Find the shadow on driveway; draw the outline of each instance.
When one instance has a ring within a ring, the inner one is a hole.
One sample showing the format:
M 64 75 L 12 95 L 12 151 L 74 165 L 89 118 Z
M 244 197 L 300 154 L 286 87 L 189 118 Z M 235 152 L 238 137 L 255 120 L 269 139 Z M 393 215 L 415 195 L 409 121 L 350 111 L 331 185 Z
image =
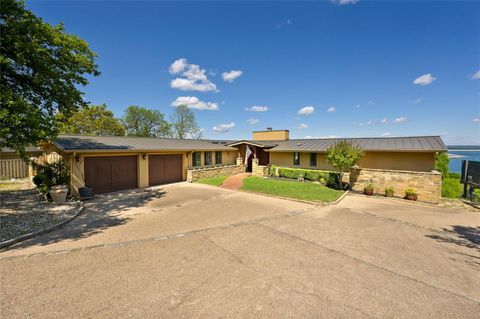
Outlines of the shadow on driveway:
M 132 190 L 112 193 L 95 196 L 93 199 L 85 202 L 85 209 L 83 213 L 74 220 L 66 225 L 62 228 L 38 237 L 20 243 L 7 248 L 6 250 L 10 249 L 25 248 L 38 245 L 42 246 L 47 245 L 65 240 L 79 240 L 100 233 L 108 228 L 125 224 L 132 219 L 128 214 L 121 214 L 135 208 L 142 207 L 152 200 L 164 197 L 168 193 L 161 189 L 147 191 L 142 189 Z
M 436 240 L 440 242 L 455 244 L 461 246 L 474 249 L 480 251 L 480 226 L 476 227 L 471 227 L 455 225 L 450 229 L 443 228 L 442 231 L 446 233 L 445 235 L 438 235 L 438 234 L 425 236 Z

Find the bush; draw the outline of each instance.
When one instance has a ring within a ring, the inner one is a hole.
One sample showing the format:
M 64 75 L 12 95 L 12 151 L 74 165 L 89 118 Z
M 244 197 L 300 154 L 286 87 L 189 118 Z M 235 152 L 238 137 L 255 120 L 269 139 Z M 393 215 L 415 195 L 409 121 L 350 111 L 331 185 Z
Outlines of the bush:
M 374 190 L 374 186 L 371 184 L 367 184 L 364 188 L 365 191 L 369 191 Z
M 405 195 L 408 196 L 415 196 L 417 195 L 417 191 L 413 188 L 407 188 L 405 191 Z
M 339 178 L 337 173 L 335 172 L 316 170 L 303 169 L 289 168 L 283 168 L 278 168 L 279 176 L 284 178 L 295 179 L 302 177 L 307 180 L 312 181 L 319 181 L 329 186 L 337 185 Z
M 275 165 L 271 165 L 269 171 L 269 176 L 274 177 L 276 176 L 276 167 Z
M 460 180 L 460 173 L 450 173 L 446 176 L 448 176 L 448 178 L 452 178 Z
M 38 190 L 42 193 L 46 193 L 50 190 L 52 186 L 59 185 L 65 185 L 69 183 L 70 177 L 67 167 L 63 161 L 59 161 L 52 163 L 43 163 L 41 164 L 33 162 L 32 165 L 36 173 L 32 180 L 37 187 Z
M 448 155 L 446 152 L 437 153 L 437 154 L 435 158 L 435 170 L 440 171 L 438 172 L 442 173 L 442 178 L 447 178 L 449 175 L 449 160 Z
M 458 198 L 462 195 L 463 191 L 463 189 L 462 184 L 461 184 L 459 179 L 451 178 L 444 178 L 442 182 L 442 197 L 451 198 Z

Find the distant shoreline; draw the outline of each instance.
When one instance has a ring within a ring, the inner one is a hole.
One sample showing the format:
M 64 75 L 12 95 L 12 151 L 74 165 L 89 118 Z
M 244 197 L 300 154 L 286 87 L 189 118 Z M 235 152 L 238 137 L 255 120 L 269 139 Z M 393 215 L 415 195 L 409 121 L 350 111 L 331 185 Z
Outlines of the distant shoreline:
M 480 152 L 480 149 L 448 149 L 448 152 L 453 152 L 451 151 L 458 152 Z
M 464 155 L 454 154 L 450 154 L 449 152 L 448 157 L 448 158 L 452 159 L 456 159 L 468 157 Z

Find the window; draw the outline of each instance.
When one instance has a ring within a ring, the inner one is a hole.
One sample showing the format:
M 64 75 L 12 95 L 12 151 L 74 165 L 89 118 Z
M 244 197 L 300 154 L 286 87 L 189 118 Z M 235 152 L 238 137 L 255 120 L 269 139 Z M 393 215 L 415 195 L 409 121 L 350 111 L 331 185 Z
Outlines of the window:
M 200 166 L 201 164 L 201 153 L 199 152 L 193 152 L 192 157 L 192 166 Z
M 222 164 L 222 153 L 221 151 L 217 151 L 216 153 L 215 151 L 215 164 Z
M 317 153 L 310 153 L 310 166 L 313 167 L 317 167 Z
M 299 166 L 300 164 L 300 153 L 298 152 L 294 152 L 293 155 L 293 165 L 295 166 Z
M 212 152 L 204 152 L 204 165 L 212 165 Z

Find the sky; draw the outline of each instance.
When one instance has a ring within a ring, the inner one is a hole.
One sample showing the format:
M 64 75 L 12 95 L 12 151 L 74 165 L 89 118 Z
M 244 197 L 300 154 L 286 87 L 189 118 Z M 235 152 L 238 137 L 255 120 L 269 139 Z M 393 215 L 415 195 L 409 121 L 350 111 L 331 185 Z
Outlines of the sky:
M 83 90 L 86 100 L 94 104 L 105 103 L 120 118 L 128 105 L 137 105 L 159 110 L 168 118 L 178 104 L 187 104 L 193 110 L 205 137 L 213 139 L 248 139 L 253 130 L 276 129 L 289 129 L 291 138 L 441 135 L 447 144 L 480 144 L 480 1 L 391 1 L 339 0 L 335 1 L 244 1 L 194 1 L 27 1 L 27 7 L 52 25 L 63 22 L 67 31 L 83 38 L 98 55 L 97 61 L 101 75 L 93 78 Z

